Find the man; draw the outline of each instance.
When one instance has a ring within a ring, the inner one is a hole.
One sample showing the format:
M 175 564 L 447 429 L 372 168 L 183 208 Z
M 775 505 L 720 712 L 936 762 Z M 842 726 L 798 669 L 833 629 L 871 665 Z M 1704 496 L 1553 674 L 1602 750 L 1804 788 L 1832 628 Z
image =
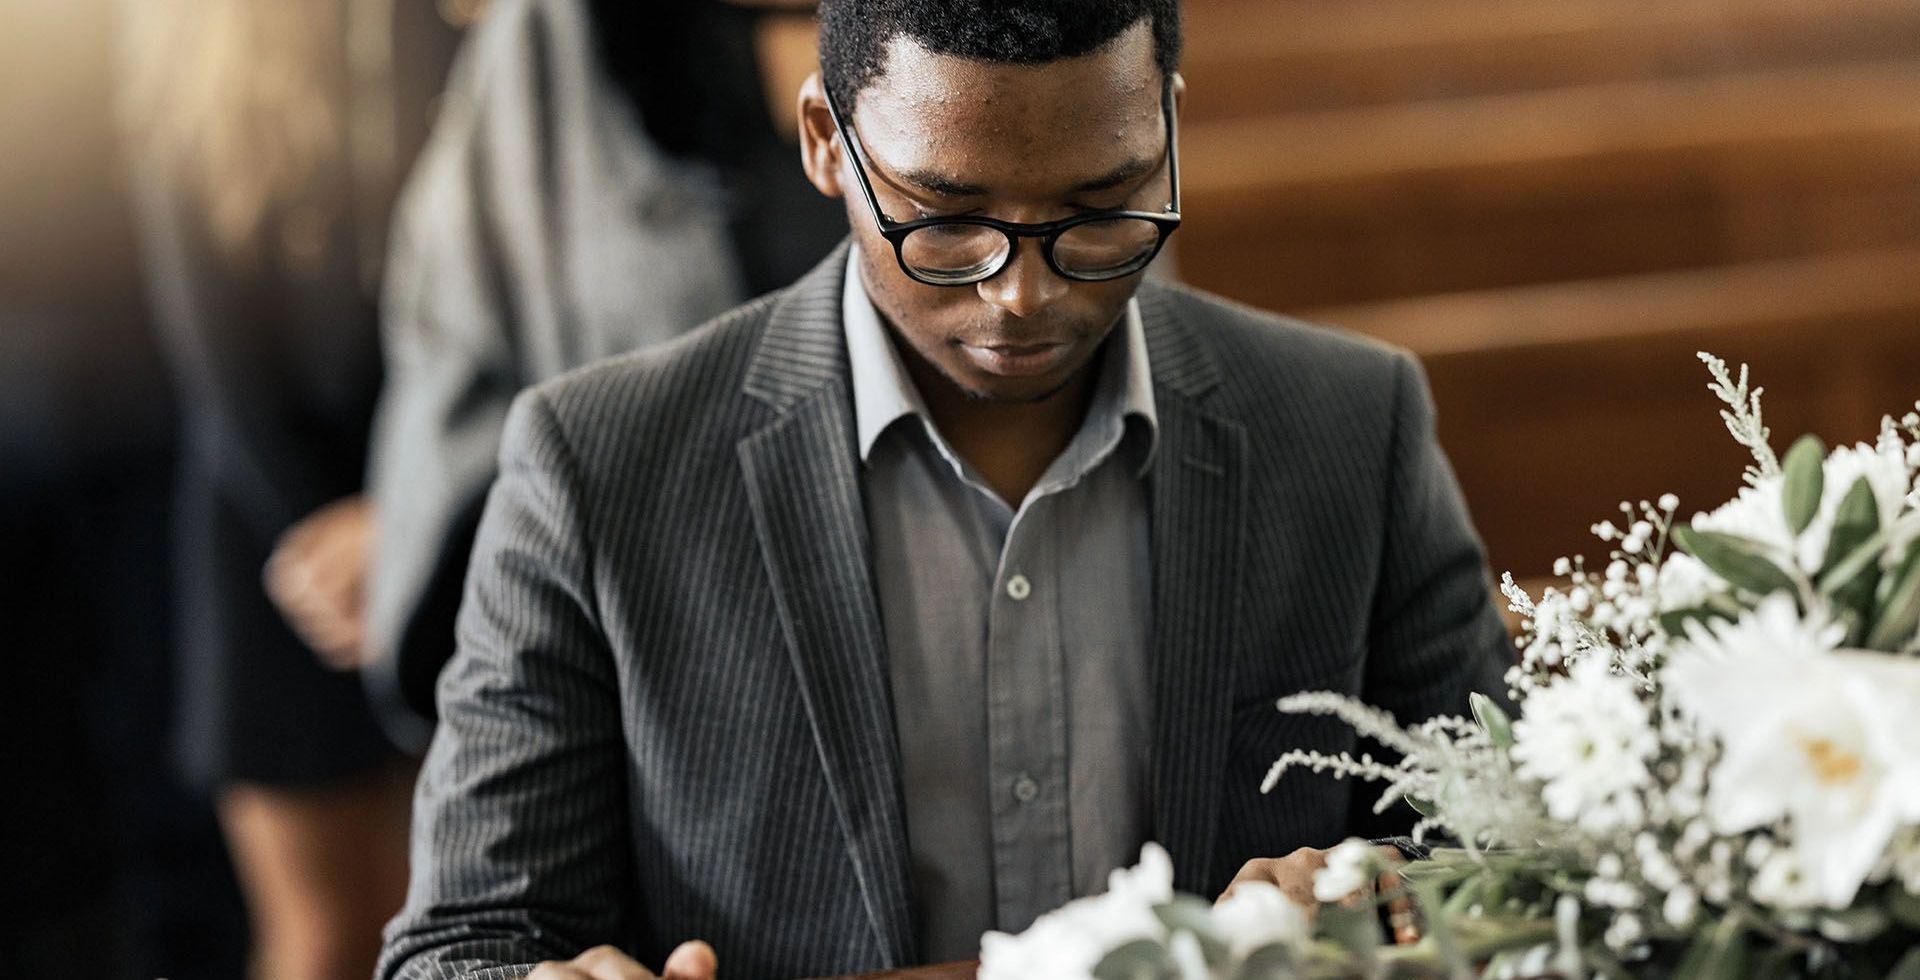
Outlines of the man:
M 1278 863 L 1262 858 L 1405 827 L 1344 782 L 1306 777 L 1262 797 L 1260 775 L 1283 750 L 1351 748 L 1354 736 L 1337 722 L 1279 715 L 1275 698 L 1309 688 L 1358 694 L 1408 720 L 1464 708 L 1469 690 L 1499 690 L 1505 645 L 1476 542 L 1434 435 L 1423 379 L 1406 355 L 1171 287 L 1142 284 L 1140 273 L 1177 222 L 1178 13 L 1174 0 L 830 0 L 821 7 L 822 72 L 799 95 L 803 164 L 820 192 L 848 200 L 853 242 L 787 290 L 740 308 L 671 345 L 596 366 L 525 394 L 514 409 L 472 563 L 458 653 L 440 682 L 441 724 L 420 786 L 414 891 L 390 935 L 383 976 L 569 977 L 710 976 L 810 976 L 973 956 L 981 929 L 1021 929 L 1042 911 L 1099 887 L 1150 838 L 1169 847 L 1184 890 L 1217 895 L 1240 871 L 1297 886 L 1315 851 Z

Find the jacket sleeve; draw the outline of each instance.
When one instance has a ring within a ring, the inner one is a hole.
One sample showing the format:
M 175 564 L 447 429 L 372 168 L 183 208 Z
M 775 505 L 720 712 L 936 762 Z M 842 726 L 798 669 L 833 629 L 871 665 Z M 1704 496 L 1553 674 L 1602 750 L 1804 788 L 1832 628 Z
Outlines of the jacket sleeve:
M 567 959 L 601 942 L 631 946 L 622 929 L 634 921 L 625 756 L 613 659 L 604 638 L 593 586 L 594 572 L 573 457 L 547 403 L 534 391 L 515 404 L 505 432 L 500 475 L 484 510 L 458 624 L 459 646 L 438 685 L 439 720 L 415 798 L 411 884 L 405 908 L 387 929 L 380 980 L 519 977 L 543 959 Z
M 1417 723 L 1439 714 L 1466 714 L 1469 693 L 1478 692 L 1505 702 L 1505 671 L 1514 661 L 1511 644 L 1493 599 L 1482 545 L 1474 531 L 1456 478 L 1436 438 L 1434 409 L 1423 372 L 1411 355 L 1396 356 L 1394 427 L 1390 452 L 1385 541 L 1370 625 L 1370 646 L 1362 696 L 1368 703 L 1390 711 L 1401 724 Z M 1409 808 L 1399 806 L 1377 817 L 1371 813 L 1379 786 L 1357 784 L 1354 812 L 1363 816 L 1353 834 L 1377 839 L 1407 832 L 1412 820 Z

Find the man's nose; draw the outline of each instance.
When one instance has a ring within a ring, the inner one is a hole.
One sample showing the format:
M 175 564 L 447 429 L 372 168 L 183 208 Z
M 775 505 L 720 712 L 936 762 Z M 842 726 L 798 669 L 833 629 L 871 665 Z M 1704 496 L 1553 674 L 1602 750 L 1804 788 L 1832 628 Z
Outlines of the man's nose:
M 1043 310 L 1057 302 L 1067 294 L 1071 284 L 1052 271 L 1044 259 L 1042 242 L 1035 239 L 1020 239 L 1007 266 L 996 275 L 977 284 L 978 293 L 984 300 L 1018 317 L 1028 317 Z

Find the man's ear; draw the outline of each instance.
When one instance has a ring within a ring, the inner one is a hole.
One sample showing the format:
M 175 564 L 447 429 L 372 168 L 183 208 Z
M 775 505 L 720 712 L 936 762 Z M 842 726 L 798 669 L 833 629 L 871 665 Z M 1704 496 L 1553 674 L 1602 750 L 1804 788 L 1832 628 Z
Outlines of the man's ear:
M 819 192 L 830 198 L 844 197 L 843 168 L 844 154 L 826 101 L 823 83 L 819 72 L 814 72 L 801 84 L 797 97 L 797 112 L 799 144 L 803 168 L 808 179 Z

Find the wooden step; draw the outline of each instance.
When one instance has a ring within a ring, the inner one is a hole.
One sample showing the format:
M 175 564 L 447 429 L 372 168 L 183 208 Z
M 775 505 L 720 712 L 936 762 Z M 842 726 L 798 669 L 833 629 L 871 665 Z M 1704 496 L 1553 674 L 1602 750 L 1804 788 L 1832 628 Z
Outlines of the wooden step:
M 1186 223 L 1179 235 L 1181 271 L 1194 282 L 1263 306 L 1280 309 L 1563 279 L 1590 278 L 1843 250 L 1920 244 L 1920 59 L 1679 80 L 1628 83 L 1192 125 L 1181 136 Z
M 1920 4 L 1905 0 L 1670 0 L 1658 3 L 1582 0 L 1366 0 L 1335 5 L 1317 0 L 1216 0 L 1187 4 L 1183 71 L 1190 85 L 1185 114 L 1189 121 L 1573 86 L 1908 56 L 1920 51 Z
M 1422 358 L 1432 385 L 1443 441 L 1497 569 L 1539 575 L 1561 554 L 1605 555 L 1585 529 L 1597 520 L 1618 518 L 1616 503 L 1678 493 L 1684 516 L 1716 505 L 1736 492 L 1746 453 L 1727 436 L 1695 352 L 1706 349 L 1735 363 L 1751 363 L 1777 450 L 1809 430 L 1834 443 L 1872 440 L 1880 415 L 1910 410 L 1920 395 L 1920 248 L 1837 255 L 1317 310 L 1314 317 L 1409 347 Z

